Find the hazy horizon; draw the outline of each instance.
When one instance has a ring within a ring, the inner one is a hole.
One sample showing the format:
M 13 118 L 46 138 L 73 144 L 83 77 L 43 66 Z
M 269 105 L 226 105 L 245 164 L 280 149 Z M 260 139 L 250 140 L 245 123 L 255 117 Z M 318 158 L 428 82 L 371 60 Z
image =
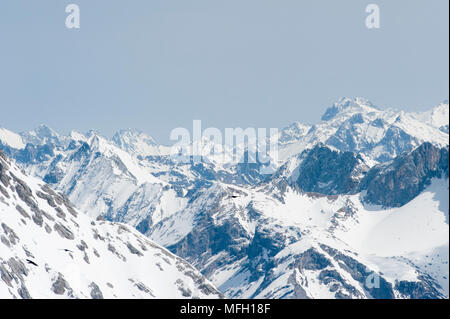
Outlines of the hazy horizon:
M 43 123 L 63 135 L 75 130 L 82 132 L 94 129 L 108 138 L 121 129 L 132 128 L 146 133 L 162 144 L 168 144 L 170 131 L 176 127 L 192 128 L 192 120 L 201 119 L 205 127 L 284 127 L 296 121 L 313 124 L 319 121 L 325 110 L 341 97 L 363 97 L 384 108 L 388 107 L 418 112 L 428 110 L 449 98 L 449 61 L 448 0 L 428 2 L 423 0 L 371 1 L 350 0 L 341 2 L 329 0 L 282 1 L 230 0 L 225 3 L 202 0 L 136 1 L 131 2 L 75 0 L 68 2 L 18 0 L 0 3 L 0 37 L 2 45 L 0 52 L 0 94 L 1 126 L 16 132 L 30 130 Z M 77 30 L 66 29 L 65 6 L 71 2 L 80 6 L 81 28 Z M 371 2 L 380 6 L 381 29 L 367 29 L 365 25 L 366 7 Z
M 23 130 L 18 131 L 14 131 L 4 125 L 0 121 L 0 128 L 5 128 L 19 134 L 27 131 L 31 131 L 36 129 L 42 126 L 44 126 L 54 131 L 60 135 L 69 135 L 73 131 L 86 135 L 91 131 L 93 131 L 108 139 L 111 139 L 115 133 L 119 133 L 121 131 L 126 131 L 128 130 L 141 132 L 146 134 L 154 139 L 158 144 L 165 145 L 170 145 L 174 143 L 174 141 L 161 141 L 154 137 L 151 132 L 132 127 L 119 127 L 110 134 L 105 134 L 98 130 L 97 128 L 93 127 L 86 130 L 79 130 L 75 128 L 67 128 L 63 131 L 60 131 L 50 126 L 46 123 L 41 123 L 33 127 L 27 128 Z M 283 129 L 296 122 L 300 122 L 302 124 L 313 125 L 321 121 L 320 117 L 314 122 L 302 122 L 294 119 L 289 122 L 285 125 L 281 127 L 276 127 L 279 129 Z M 449 103 L 448 99 L 445 99 L 440 102 L 430 107 L 421 111 L 427 111 L 443 103 L 448 104 Z M 382 110 L 389 109 L 394 109 L 401 110 L 400 108 L 392 107 L 388 107 L 377 105 L 374 102 L 374 106 Z M 362 97 L 342 97 L 339 99 L 346 98 L 364 98 Z M 192 122 L 190 126 L 185 127 L 190 131 L 192 127 Z M 325 108 L 323 113 L 325 113 L 326 109 L 331 106 L 331 104 Z M 204 129 L 208 127 L 201 127 Z

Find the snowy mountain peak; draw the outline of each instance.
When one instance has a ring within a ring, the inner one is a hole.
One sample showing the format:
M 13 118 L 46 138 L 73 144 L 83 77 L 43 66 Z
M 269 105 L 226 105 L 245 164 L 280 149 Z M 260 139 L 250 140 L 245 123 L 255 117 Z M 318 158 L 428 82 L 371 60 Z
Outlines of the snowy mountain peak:
M 44 137 L 54 137 L 59 135 L 59 134 L 49 127 L 44 124 L 41 124 L 33 131 L 36 132 L 37 136 Z
M 360 97 L 352 98 L 344 97 L 335 102 L 330 108 L 329 107 L 321 118 L 323 121 L 327 121 L 333 118 L 338 114 L 344 111 L 348 112 L 352 110 L 361 111 L 367 112 L 380 111 L 379 109 L 366 99 Z
M 84 135 L 89 139 L 95 136 L 101 136 L 100 133 L 93 129 L 91 129 Z
M 130 147 L 138 143 L 144 143 L 147 145 L 157 145 L 156 141 L 150 136 L 139 130 L 131 129 L 124 129 L 126 130 L 121 130 L 115 133 L 112 139 L 112 141 L 116 143 L 120 148 L 125 148 Z
M 43 124 L 40 124 L 36 129 L 20 133 L 23 139 L 26 143 L 40 144 L 44 144 L 48 142 L 52 142 L 54 143 L 59 141 L 60 135 L 55 131 L 47 126 Z
M 69 135 L 70 138 L 76 141 L 78 141 L 87 142 L 88 140 L 86 136 L 85 135 L 74 130 L 72 130 Z
M 282 144 L 291 142 L 292 141 L 297 140 L 301 138 L 306 135 L 311 128 L 311 125 L 303 124 L 299 122 L 295 122 L 281 130 L 279 134 L 278 142 Z
M 1 144 L 17 149 L 23 149 L 25 148 L 25 144 L 21 136 L 4 128 L 0 128 L 0 146 Z
M 431 110 L 419 113 L 413 113 L 412 115 L 417 119 L 429 125 L 437 128 L 441 128 L 447 126 L 448 131 L 449 119 L 449 105 L 448 101 L 444 101 L 432 109 Z
M 159 152 L 159 148 L 155 140 L 150 136 L 141 131 L 137 130 L 130 129 L 126 129 L 115 133 L 112 139 L 112 141 L 116 146 L 134 156 L 141 156 L 143 157 L 160 153 Z

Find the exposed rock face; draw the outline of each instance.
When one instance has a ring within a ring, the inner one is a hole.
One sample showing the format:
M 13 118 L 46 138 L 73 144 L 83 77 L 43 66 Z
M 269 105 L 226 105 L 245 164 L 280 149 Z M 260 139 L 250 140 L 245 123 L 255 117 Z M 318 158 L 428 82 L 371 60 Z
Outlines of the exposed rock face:
M 395 298 L 395 296 L 392 285 L 385 280 L 380 274 L 376 274 L 371 270 L 364 265 L 348 255 L 346 255 L 332 248 L 322 244 L 321 248 L 333 257 L 339 264 L 342 268 L 350 274 L 352 278 L 361 284 L 367 294 L 372 297 L 378 299 L 391 299 Z M 374 287 L 370 286 L 368 278 L 372 275 L 376 275 L 376 285 L 374 282 Z M 435 289 L 432 293 L 436 292 L 434 297 L 437 298 L 441 296 Z
M 343 152 L 335 151 L 324 145 L 319 145 L 312 149 L 306 151 L 301 155 L 302 159 L 298 169 L 297 186 L 303 191 L 327 195 L 346 194 L 354 194 L 366 190 L 364 200 L 369 203 L 391 207 L 400 207 L 413 199 L 430 184 L 432 178 L 449 177 L 449 154 L 448 147 L 439 148 L 429 143 L 424 143 L 413 151 L 400 155 L 392 161 L 373 167 L 369 169 L 361 156 L 350 152 Z
M 199 265 L 204 266 L 211 257 L 219 253 L 224 253 L 228 254 L 230 259 L 239 259 L 245 257 L 246 249 L 246 244 L 248 244 L 248 234 L 235 219 L 227 220 L 220 225 L 215 225 L 212 216 L 206 212 L 203 216 L 199 217 L 198 223 L 195 228 L 196 230 L 190 233 L 175 245 L 168 248 L 177 255 L 190 261 L 195 262 L 194 266 Z M 216 264 L 215 262 L 205 269 L 205 274 L 211 274 L 222 261 L 218 260 Z M 215 210 L 213 206 L 212 213 L 220 212 L 220 206 Z
M 67 281 L 65 280 L 63 275 L 59 273 L 57 279 L 53 282 L 52 289 L 53 292 L 58 295 L 62 295 L 67 291 L 70 296 L 72 294 L 72 290 L 69 285 Z
M 362 157 L 351 152 L 342 152 L 334 151 L 323 145 L 319 145 L 312 149 L 306 152 L 306 156 L 298 168 L 298 173 L 297 184 L 301 190 L 308 192 L 313 192 L 330 195 L 341 194 L 356 193 L 358 190 L 359 181 L 369 169 Z
M 360 188 L 367 191 L 364 200 L 373 204 L 382 205 L 388 207 L 399 207 L 407 203 L 419 194 L 426 186 L 430 184 L 432 178 L 449 177 L 449 152 L 448 147 L 440 149 L 429 143 L 424 143 L 413 151 L 402 155 L 398 157 L 390 163 L 372 168 L 362 181 Z
M 429 277 L 425 276 L 421 276 L 420 279 L 421 281 L 416 282 L 404 281 L 399 281 L 396 285 L 396 289 L 400 292 L 402 296 L 408 296 L 413 299 L 427 299 L 446 298 L 442 294 L 437 291 Z
M 300 269 L 313 270 L 321 270 L 329 266 L 331 266 L 331 263 L 328 258 L 318 252 L 314 248 L 310 248 L 303 253 L 299 255 L 297 260 L 295 266 Z

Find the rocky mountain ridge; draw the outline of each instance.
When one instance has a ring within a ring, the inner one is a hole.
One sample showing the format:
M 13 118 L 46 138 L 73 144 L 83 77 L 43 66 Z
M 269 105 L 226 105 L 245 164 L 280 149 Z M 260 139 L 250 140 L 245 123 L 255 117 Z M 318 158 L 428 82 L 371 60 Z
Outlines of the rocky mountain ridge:
M 102 221 L 95 221 L 78 212 L 64 195 L 56 193 L 47 185 L 22 173 L 9 159 L 0 152 L 0 297 L 5 298 L 194 298 L 217 298 L 223 296 L 203 276 L 188 263 L 148 239 L 127 225 Z

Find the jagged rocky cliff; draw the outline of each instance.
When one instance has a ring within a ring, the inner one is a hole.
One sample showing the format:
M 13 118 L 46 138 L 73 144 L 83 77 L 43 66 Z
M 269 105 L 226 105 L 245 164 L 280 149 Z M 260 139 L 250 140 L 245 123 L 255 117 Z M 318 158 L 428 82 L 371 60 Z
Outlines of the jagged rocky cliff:
M 410 201 L 422 192 L 426 187 L 430 185 L 433 178 L 449 178 L 449 151 L 448 147 L 440 148 L 434 146 L 430 143 L 424 143 L 411 152 L 403 154 L 392 161 L 383 165 L 376 166 L 370 170 L 364 178 L 361 183 L 360 189 L 366 191 L 364 199 L 368 202 L 389 207 L 398 207 L 402 206 Z

